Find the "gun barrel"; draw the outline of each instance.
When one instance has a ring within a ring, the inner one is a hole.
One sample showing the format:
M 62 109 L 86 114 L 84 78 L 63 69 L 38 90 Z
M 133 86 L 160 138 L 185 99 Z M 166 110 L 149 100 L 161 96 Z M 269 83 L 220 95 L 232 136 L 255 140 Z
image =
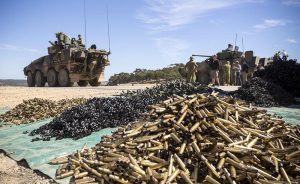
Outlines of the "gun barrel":
M 213 56 L 205 55 L 200 55 L 194 54 L 191 56 L 204 57 L 211 57 Z
M 55 44 L 53 42 L 49 41 L 49 42 L 53 47 Z

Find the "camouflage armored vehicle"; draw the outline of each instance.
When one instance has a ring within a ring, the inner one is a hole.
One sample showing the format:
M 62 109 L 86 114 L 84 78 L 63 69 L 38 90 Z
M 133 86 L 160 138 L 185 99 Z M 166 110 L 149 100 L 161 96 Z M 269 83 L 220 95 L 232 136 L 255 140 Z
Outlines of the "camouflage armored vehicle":
M 220 67 L 219 74 L 220 83 L 221 85 L 224 83 L 222 75 L 223 76 L 224 75 L 223 68 L 227 61 L 230 61 L 231 66 L 235 61 L 237 61 L 241 64 L 242 61 L 245 61 L 249 67 L 249 77 L 251 77 L 259 64 L 263 66 L 267 65 L 269 61 L 268 59 L 264 58 L 260 58 L 254 55 L 253 51 L 247 51 L 244 53 L 240 51 L 239 52 L 239 47 L 235 46 L 235 48 L 230 44 L 228 44 L 228 48 L 217 53 L 216 55 L 219 61 L 219 69 Z M 208 58 L 201 62 L 197 62 L 198 68 L 196 76 L 197 76 L 197 80 L 196 81 L 203 84 L 209 84 L 210 80 L 210 70 L 209 63 L 212 59 L 213 56 L 203 55 L 193 55 L 191 56 L 206 57 Z M 186 77 L 186 72 L 183 67 L 178 70 L 182 77 Z M 235 75 L 231 75 L 231 77 L 233 76 Z M 233 79 L 230 80 L 233 81 Z
M 89 49 L 86 48 L 82 40 L 80 35 L 78 35 L 78 39 L 73 38 L 71 39 L 63 32 L 56 33 L 57 41 L 53 42 L 49 41 L 51 45 L 48 49 L 48 55 L 40 57 L 40 58 L 32 62 L 24 68 L 24 73 L 27 78 L 27 83 L 29 87 L 35 87 L 33 86 L 41 87 L 45 86 L 46 81 L 50 87 L 60 86 L 64 87 L 68 86 L 72 86 L 76 81 L 79 86 L 86 86 L 89 84 L 92 86 L 99 86 L 104 79 L 104 73 L 105 67 L 109 65 L 108 55 L 111 53 L 104 50 L 97 50 L 96 45 L 92 45 Z

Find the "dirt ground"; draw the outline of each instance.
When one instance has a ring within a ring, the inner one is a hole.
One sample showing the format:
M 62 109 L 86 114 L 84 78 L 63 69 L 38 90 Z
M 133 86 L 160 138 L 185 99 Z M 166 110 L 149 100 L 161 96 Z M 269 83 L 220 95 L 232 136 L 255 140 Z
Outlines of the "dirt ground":
M 24 167 L 17 164 L 17 162 L 6 156 L 2 153 L 0 153 L 0 183 L 3 184 L 46 184 L 55 183 L 54 181 L 50 179 L 51 180 L 42 177 L 33 172 L 33 170 Z
M 53 100 L 58 100 L 68 98 L 68 99 L 73 98 L 79 98 L 83 97 L 84 98 L 101 97 L 117 95 L 123 91 L 130 90 L 145 89 L 146 87 L 150 87 L 156 84 L 137 84 L 133 85 L 129 84 L 123 84 L 125 85 L 114 86 L 110 86 L 88 87 L 55 87 L 57 88 L 49 87 L 27 87 L 15 86 L 17 87 L 11 86 L 0 86 L 0 108 L 11 108 L 22 102 L 23 100 L 27 100 L 33 98 L 41 98 Z

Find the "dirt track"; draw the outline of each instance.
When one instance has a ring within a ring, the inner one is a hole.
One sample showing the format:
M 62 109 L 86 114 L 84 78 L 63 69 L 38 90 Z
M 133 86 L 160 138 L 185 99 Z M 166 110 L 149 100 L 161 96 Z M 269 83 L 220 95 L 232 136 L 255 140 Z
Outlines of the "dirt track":
M 3 153 L 0 153 L 0 183 L 3 184 L 46 184 L 55 183 L 54 181 L 46 179 L 40 176 L 39 176 L 30 169 L 24 167 L 17 164 L 17 162 L 4 155 Z
M 23 87 L 1 86 L 0 89 L 0 107 L 3 108 L 7 107 L 11 108 L 15 106 L 25 100 L 33 98 L 41 98 L 53 100 L 58 100 L 68 98 L 81 98 L 81 97 L 85 98 L 100 97 L 117 95 L 123 91 L 130 90 L 144 89 L 144 88 L 153 86 L 155 84 L 136 84 L 133 86 L 130 84 L 124 84 L 126 85 L 112 86 L 86 87 L 58 87 L 54 88 L 50 87 Z

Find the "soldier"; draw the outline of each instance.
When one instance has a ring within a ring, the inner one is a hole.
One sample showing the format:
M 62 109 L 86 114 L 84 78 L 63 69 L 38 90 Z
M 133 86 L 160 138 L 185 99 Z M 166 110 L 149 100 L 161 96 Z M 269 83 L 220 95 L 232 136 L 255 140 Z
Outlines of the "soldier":
M 242 67 L 242 84 L 244 84 L 247 80 L 248 73 L 249 67 L 246 62 L 247 61 L 244 61 Z
M 237 81 L 236 78 L 237 80 L 237 75 L 238 65 L 238 61 L 233 61 L 233 62 L 231 66 L 231 75 L 232 73 L 231 79 L 231 83 L 232 85 L 236 85 Z
M 219 71 L 219 60 L 218 60 L 216 55 L 214 55 L 212 59 L 213 59 L 210 64 L 210 72 L 211 82 L 213 85 L 217 84 L 215 85 L 220 85 L 219 80 L 219 75 L 218 77 Z
M 281 59 L 284 61 L 286 61 L 288 57 L 288 55 L 286 51 L 284 49 L 281 53 Z
M 192 57 L 191 56 L 189 62 L 187 62 L 185 66 L 185 70 L 187 71 L 187 75 L 186 78 L 187 82 L 191 82 L 192 83 L 196 81 L 196 77 L 197 67 L 198 67 L 196 63 L 194 62 L 194 58 Z
M 230 61 L 226 61 L 228 62 L 224 65 L 224 73 L 223 78 L 224 84 L 229 85 L 230 85 L 230 72 L 231 68 Z
M 73 39 L 72 37 L 71 42 L 72 47 L 78 47 L 78 43 L 74 37 Z
M 79 46 L 85 47 L 83 39 L 82 39 L 80 34 L 79 33 L 77 42 Z
M 242 85 L 241 74 L 241 66 L 239 62 L 237 60 L 236 74 L 236 84 L 234 85 Z
M 90 72 L 90 76 L 94 75 L 93 74 L 93 71 L 95 66 L 97 63 L 97 61 L 95 60 L 89 61 L 89 63 L 87 63 L 87 56 L 84 62 L 84 72 L 86 72 L 88 66 Z M 94 44 L 92 44 L 90 48 L 89 47 L 88 52 L 92 52 L 96 51 L 96 45 Z

